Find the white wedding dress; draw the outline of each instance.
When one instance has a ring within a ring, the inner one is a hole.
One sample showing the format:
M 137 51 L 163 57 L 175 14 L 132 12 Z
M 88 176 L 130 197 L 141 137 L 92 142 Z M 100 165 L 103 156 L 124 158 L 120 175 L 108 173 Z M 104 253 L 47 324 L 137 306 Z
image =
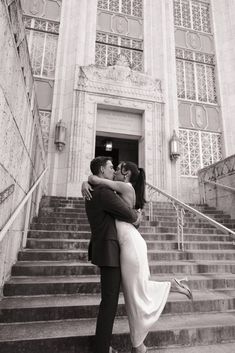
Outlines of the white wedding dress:
M 130 336 L 133 347 L 138 347 L 144 340 L 152 326 L 158 319 L 163 310 L 167 300 L 172 282 L 163 282 L 151 281 L 147 255 L 147 249 L 146 242 L 136 228 L 132 224 L 116 220 L 116 225 L 118 237 L 118 241 L 120 246 L 120 259 L 122 278 L 122 285 L 130 330 Z M 135 192 L 133 195 L 133 204 L 135 204 Z

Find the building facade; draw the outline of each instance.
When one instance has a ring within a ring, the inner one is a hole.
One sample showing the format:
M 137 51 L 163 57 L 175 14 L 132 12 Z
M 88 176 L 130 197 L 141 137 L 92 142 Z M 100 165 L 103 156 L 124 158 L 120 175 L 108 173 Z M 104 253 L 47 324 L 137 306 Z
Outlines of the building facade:
M 187 202 L 194 202 L 199 200 L 197 171 L 230 155 L 235 153 L 233 108 L 235 103 L 235 52 L 234 48 L 235 26 L 233 19 L 235 12 L 235 4 L 233 0 L 66 0 L 21 0 L 32 68 L 36 83 L 40 115 L 49 168 L 47 191 L 49 195 L 68 196 L 80 196 L 80 184 L 89 174 L 89 162 L 96 155 L 111 155 L 115 164 L 122 160 L 131 160 L 145 168 L 148 182 L 163 189 Z M 66 144 L 62 151 L 58 151 L 54 142 L 56 125 L 60 120 L 66 127 Z M 174 130 L 179 138 L 180 158 L 171 160 L 170 143 Z

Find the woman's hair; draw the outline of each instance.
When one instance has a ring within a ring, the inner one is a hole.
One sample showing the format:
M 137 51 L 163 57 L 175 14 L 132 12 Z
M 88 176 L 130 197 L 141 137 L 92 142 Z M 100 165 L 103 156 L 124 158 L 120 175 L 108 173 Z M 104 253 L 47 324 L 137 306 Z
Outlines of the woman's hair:
M 143 208 L 145 203 L 146 203 L 145 196 L 145 182 L 146 178 L 145 176 L 145 172 L 143 168 L 138 168 L 138 166 L 134 163 L 129 161 L 127 162 L 122 162 L 121 167 L 121 172 L 124 176 L 126 174 L 125 172 L 129 171 L 131 172 L 130 181 L 135 191 L 136 197 L 136 201 L 135 208 L 138 209 L 142 209 Z

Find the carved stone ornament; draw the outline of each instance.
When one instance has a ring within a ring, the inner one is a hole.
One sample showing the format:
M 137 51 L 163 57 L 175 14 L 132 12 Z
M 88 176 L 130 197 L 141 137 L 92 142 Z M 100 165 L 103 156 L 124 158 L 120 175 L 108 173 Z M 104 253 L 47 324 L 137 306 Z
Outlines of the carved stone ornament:
M 188 46 L 195 50 L 200 50 L 201 48 L 201 41 L 200 36 L 196 33 L 188 32 L 187 34 L 187 38 Z
M 126 35 L 128 31 L 128 22 L 126 18 L 121 16 L 115 16 L 113 20 L 113 27 L 115 33 L 124 34 Z
M 148 75 L 131 69 L 127 66 L 128 62 L 126 58 L 120 55 L 116 65 L 107 67 L 98 67 L 94 65 L 79 67 L 77 75 L 77 80 L 75 88 L 80 91 L 104 94 L 106 93 L 117 97 L 130 97 L 134 99 L 148 100 L 151 101 L 163 102 L 161 86 L 161 81 L 153 78 Z
M 29 11 L 30 11 L 32 15 L 36 15 L 42 12 L 43 10 L 43 8 L 45 4 L 45 0 L 31 0 L 29 7 Z
M 121 54 L 119 54 L 115 63 L 115 65 L 120 66 L 126 67 L 130 67 L 130 63 L 125 55 Z
M 199 128 L 205 128 L 207 122 L 206 119 L 206 113 L 204 108 L 200 106 L 195 106 L 195 119 L 196 123 Z

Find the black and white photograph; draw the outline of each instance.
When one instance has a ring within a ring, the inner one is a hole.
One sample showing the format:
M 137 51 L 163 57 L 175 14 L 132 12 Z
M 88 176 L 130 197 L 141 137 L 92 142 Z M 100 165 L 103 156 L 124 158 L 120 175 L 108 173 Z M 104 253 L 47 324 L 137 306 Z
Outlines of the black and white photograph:
M 235 0 L 0 0 L 0 353 L 235 353 Z

